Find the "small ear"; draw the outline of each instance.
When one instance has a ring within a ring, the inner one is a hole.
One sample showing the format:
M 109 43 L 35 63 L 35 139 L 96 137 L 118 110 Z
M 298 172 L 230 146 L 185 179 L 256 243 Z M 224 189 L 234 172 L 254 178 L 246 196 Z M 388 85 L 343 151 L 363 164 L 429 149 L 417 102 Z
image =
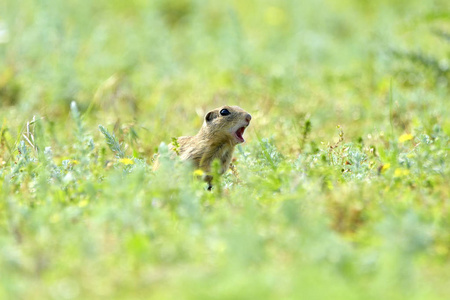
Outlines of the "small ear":
M 208 122 L 210 122 L 216 118 L 217 118 L 217 112 L 213 111 L 211 111 L 207 113 L 205 117 L 205 121 Z

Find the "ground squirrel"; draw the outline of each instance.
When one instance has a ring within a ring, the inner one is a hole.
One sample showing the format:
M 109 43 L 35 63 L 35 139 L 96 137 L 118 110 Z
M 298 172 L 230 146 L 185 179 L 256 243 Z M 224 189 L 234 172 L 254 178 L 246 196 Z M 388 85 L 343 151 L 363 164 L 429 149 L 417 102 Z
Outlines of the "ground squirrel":
M 169 147 L 176 152 L 182 160 L 191 161 L 196 169 L 200 169 L 206 172 L 210 172 L 212 162 L 216 159 L 220 160 L 221 168 L 220 173 L 222 174 L 228 170 L 231 161 L 234 148 L 237 144 L 244 142 L 243 134 L 252 119 L 251 115 L 241 108 L 237 106 L 223 106 L 210 111 L 205 115 L 203 124 L 199 132 L 194 136 L 184 136 L 177 138 L 177 142 Z M 207 175 L 205 179 L 211 189 L 211 176 Z

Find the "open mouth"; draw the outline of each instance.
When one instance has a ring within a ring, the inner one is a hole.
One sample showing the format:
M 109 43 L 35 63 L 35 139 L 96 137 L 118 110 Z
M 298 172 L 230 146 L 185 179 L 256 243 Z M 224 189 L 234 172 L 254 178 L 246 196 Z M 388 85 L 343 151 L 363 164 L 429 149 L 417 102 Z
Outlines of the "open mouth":
M 238 143 L 242 143 L 246 141 L 244 139 L 243 136 L 244 132 L 246 128 L 247 127 L 240 127 L 235 133 L 235 135 L 238 141 Z

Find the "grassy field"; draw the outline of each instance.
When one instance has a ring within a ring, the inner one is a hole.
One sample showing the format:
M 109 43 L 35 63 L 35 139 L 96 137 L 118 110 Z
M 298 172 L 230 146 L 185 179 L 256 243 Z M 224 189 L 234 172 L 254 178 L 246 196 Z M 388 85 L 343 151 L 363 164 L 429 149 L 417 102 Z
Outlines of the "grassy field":
M 447 0 L 325 0 L 313 1 L 277 0 L 215 1 L 185 0 L 99 0 L 95 1 L 3 0 L 0 4 L 0 299 L 448 299 L 450 275 L 450 8 Z M 254 116 L 245 136 L 247 143 L 236 148 L 236 171 L 221 176 L 212 192 L 205 191 L 205 184 L 195 178 L 193 170 L 178 161 L 167 159 L 167 145 L 173 137 L 196 134 L 206 111 L 225 104 L 239 105 Z M 153 172 L 153 157 L 160 152 L 161 167 Z

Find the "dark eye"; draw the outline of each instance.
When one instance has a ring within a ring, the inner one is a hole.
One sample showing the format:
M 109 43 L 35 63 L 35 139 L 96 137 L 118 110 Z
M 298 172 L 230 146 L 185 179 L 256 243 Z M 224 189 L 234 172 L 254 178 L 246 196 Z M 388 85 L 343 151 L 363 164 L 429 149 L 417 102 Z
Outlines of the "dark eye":
M 220 112 L 221 115 L 224 116 L 230 115 L 230 112 L 226 109 L 222 109 Z

